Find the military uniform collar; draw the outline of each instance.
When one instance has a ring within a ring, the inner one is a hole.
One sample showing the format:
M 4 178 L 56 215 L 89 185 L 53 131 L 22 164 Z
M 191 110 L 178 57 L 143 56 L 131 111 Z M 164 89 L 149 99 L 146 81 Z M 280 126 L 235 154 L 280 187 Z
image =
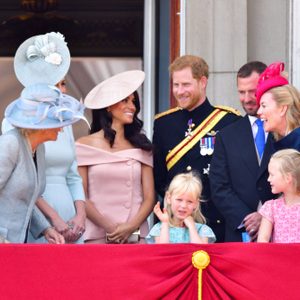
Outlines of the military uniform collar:
M 189 118 L 194 118 L 198 116 L 202 116 L 207 114 L 211 112 L 213 109 L 213 108 L 209 102 L 207 98 L 206 98 L 204 102 L 200 105 L 191 111 L 185 110 L 183 110 L 186 115 L 188 115 Z

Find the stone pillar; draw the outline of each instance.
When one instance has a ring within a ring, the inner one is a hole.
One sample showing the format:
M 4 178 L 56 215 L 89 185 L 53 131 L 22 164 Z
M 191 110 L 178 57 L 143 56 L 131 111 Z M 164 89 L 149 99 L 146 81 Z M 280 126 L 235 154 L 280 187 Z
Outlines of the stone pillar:
M 277 61 L 281 61 L 285 62 L 287 71 L 289 71 L 289 42 L 290 38 L 289 15 L 289 4 L 290 0 L 250 0 L 247 5 L 248 17 L 248 60 L 259 60 L 264 62 L 268 65 L 273 62 Z M 296 19 L 297 27 L 299 23 L 299 19 Z M 299 1 L 297 0 L 295 2 L 299 5 Z
M 210 75 L 207 93 L 212 104 L 227 105 L 234 107 L 241 111 L 236 88 L 236 73 L 240 66 L 247 62 L 247 0 L 188 0 L 186 3 L 186 50 L 186 54 L 198 55 L 204 58 L 210 66 Z
M 300 2 L 297 0 L 291 0 L 290 19 L 290 27 L 292 28 L 291 32 L 290 47 L 291 51 L 290 52 L 290 72 L 291 76 L 290 77 L 292 84 L 298 88 L 300 91 L 300 30 L 299 26 L 300 10 Z

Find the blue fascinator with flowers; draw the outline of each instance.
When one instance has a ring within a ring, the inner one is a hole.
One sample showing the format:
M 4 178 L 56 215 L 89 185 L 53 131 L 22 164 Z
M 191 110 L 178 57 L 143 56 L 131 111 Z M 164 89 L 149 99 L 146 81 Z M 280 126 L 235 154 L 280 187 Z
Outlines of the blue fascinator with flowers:
M 38 83 L 46 83 L 52 85 L 56 84 L 65 77 L 69 69 L 71 60 L 70 53 L 63 35 L 57 32 L 51 32 L 46 34 L 34 36 L 24 41 L 17 49 L 14 59 L 14 68 L 16 76 L 23 86 L 27 86 Z

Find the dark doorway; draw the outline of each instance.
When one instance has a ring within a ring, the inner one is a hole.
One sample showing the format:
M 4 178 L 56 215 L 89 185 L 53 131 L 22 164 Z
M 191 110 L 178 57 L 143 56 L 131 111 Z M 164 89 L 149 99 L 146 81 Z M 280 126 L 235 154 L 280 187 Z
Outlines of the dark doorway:
M 71 52 L 73 56 L 105 56 L 122 57 L 120 56 L 132 57 L 143 56 L 143 24 L 144 4 L 144 0 L 1 0 L 0 7 L 0 56 L 13 56 L 18 46 L 25 40 L 33 35 L 42 34 L 53 31 L 58 31 L 63 33 L 68 43 Z

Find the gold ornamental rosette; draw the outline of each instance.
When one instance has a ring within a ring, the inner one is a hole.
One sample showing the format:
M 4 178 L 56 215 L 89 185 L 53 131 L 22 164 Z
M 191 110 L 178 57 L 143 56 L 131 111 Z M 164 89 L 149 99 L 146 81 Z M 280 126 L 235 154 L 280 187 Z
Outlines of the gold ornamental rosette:
M 192 262 L 193 266 L 199 270 L 198 273 L 198 299 L 201 300 L 202 298 L 202 270 L 203 270 L 208 266 L 210 262 L 210 258 L 207 252 L 203 251 L 204 250 L 201 250 L 194 252 L 192 256 Z

